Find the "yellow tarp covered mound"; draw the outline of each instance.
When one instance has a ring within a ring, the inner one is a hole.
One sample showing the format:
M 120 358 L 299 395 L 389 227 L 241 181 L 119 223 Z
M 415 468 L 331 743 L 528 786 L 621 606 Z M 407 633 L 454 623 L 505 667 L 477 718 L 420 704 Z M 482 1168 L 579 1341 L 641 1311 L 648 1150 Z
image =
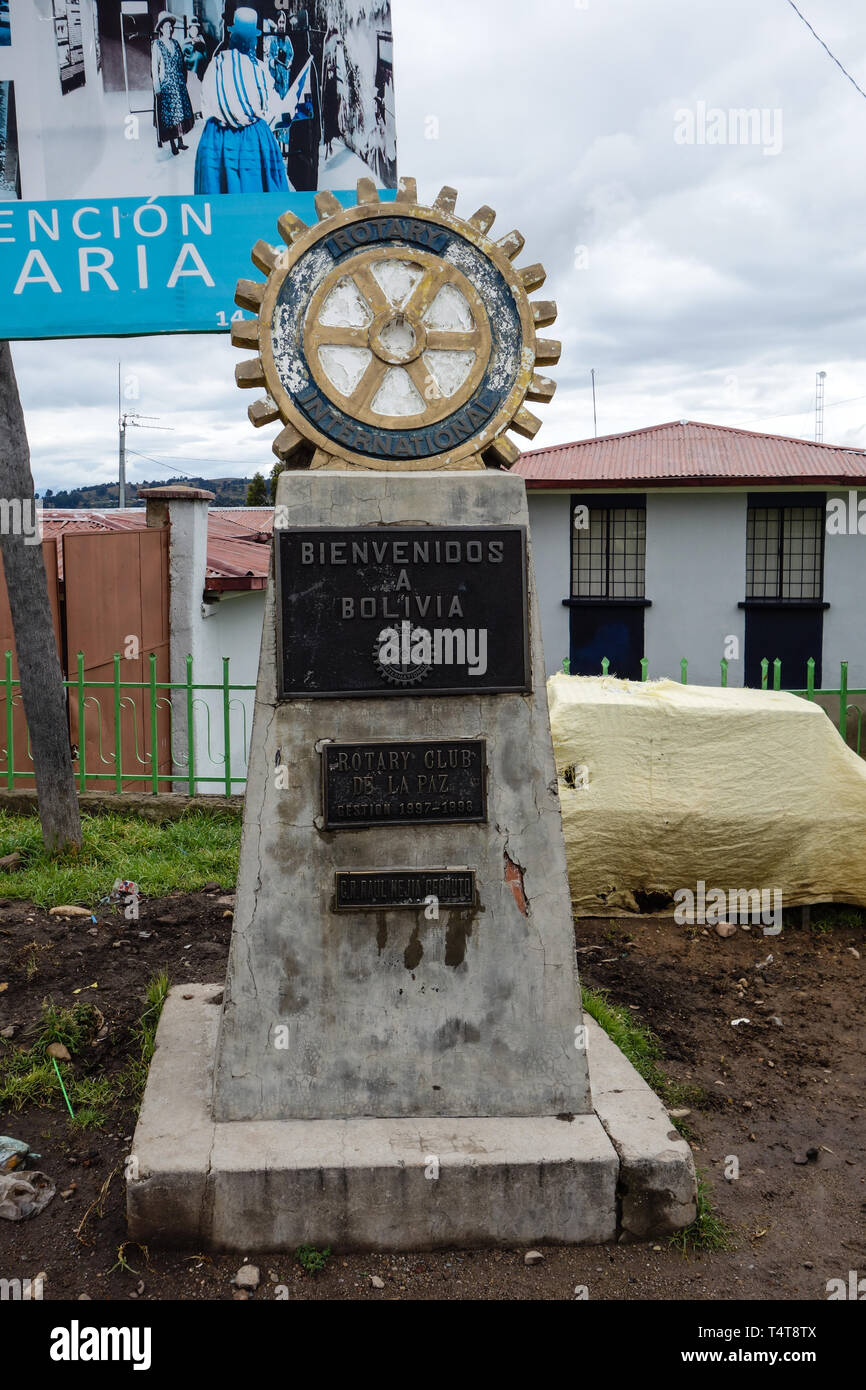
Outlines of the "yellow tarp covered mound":
M 821 707 L 786 693 L 684 686 L 667 680 L 642 684 L 610 678 L 580 678 L 559 674 L 549 680 L 548 691 L 572 895 L 578 915 L 615 915 L 640 909 L 643 894 L 673 895 L 702 881 L 708 890 L 781 890 L 784 906 L 832 901 L 866 905 L 866 764 L 845 744 Z

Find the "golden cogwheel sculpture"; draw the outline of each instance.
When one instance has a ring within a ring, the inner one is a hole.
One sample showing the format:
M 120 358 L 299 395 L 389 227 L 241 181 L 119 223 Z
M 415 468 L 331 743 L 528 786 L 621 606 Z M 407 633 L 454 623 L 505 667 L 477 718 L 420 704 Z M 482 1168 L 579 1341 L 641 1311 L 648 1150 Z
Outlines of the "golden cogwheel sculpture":
M 513 263 L 525 244 L 518 231 L 495 242 L 489 235 L 496 214 L 485 206 L 466 221 L 455 214 L 456 191 L 444 187 L 431 209 L 418 203 L 415 179 L 401 179 L 395 201 L 382 203 L 371 179 L 359 180 L 356 206 L 345 210 L 331 192 L 316 195 L 317 224 L 310 227 L 289 211 L 277 223 L 285 249 L 257 242 L 251 258 L 267 281 L 240 280 L 235 303 L 257 317 L 232 325 L 232 344 L 258 354 L 235 369 L 240 387 L 265 389 L 267 394 L 249 408 L 253 425 L 284 422 L 273 451 L 291 467 L 425 470 L 511 467 L 521 453 L 506 431 L 532 439 L 542 423 L 524 404 L 551 400 L 556 383 L 536 370 L 559 361 L 561 344 L 535 334 L 556 319 L 556 304 L 528 299 L 546 280 L 542 265 L 516 269 Z

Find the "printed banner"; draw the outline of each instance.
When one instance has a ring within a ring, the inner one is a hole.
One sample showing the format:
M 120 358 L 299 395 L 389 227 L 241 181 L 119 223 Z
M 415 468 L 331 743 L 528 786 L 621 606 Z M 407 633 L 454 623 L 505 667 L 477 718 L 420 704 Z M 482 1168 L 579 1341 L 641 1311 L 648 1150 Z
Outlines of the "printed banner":
M 390 0 L 263 0 L 251 6 L 207 0 L 76 0 L 0 0 L 0 337 L 22 338 L 226 331 L 234 315 L 233 294 L 238 277 L 249 273 L 249 249 L 258 238 L 276 242 L 276 220 L 287 208 L 314 222 L 313 194 L 327 188 L 350 204 L 358 177 L 370 177 L 381 190 L 395 189 L 397 180 Z

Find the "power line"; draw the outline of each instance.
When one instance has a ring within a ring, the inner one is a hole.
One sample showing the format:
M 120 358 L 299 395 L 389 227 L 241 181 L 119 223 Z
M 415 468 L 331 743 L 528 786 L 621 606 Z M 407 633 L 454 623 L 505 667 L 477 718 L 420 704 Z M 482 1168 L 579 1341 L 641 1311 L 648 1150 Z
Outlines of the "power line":
M 762 423 L 770 420 L 774 420 L 790 418 L 800 418 L 803 416 L 811 414 L 813 407 L 797 412 L 790 412 L 752 420 L 738 428 L 746 428 L 752 424 Z M 845 399 L 837 402 L 832 402 L 825 405 L 826 410 L 861 400 L 866 399 L 865 395 Z
M 866 99 L 866 93 L 830 49 L 826 43 L 817 33 L 813 27 L 796 5 L 793 0 L 786 0 L 817 41 L 824 49 L 829 56 L 864 99 Z

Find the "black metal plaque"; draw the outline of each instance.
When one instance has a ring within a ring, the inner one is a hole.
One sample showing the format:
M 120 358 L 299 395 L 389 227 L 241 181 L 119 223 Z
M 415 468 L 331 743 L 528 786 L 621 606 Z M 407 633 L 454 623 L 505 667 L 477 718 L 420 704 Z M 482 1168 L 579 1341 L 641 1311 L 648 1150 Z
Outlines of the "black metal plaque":
M 335 871 L 334 911 L 341 912 L 403 910 L 423 909 L 431 898 L 435 898 L 441 910 L 476 906 L 476 877 L 474 869 L 437 869 L 397 868 L 399 869 Z
M 396 696 L 524 692 L 530 688 L 525 527 L 468 528 L 390 527 L 277 530 L 276 539 L 279 698 Z
M 485 822 L 486 818 L 486 741 L 480 740 L 410 741 L 324 744 L 322 751 L 324 829 L 358 829 L 381 825 Z

